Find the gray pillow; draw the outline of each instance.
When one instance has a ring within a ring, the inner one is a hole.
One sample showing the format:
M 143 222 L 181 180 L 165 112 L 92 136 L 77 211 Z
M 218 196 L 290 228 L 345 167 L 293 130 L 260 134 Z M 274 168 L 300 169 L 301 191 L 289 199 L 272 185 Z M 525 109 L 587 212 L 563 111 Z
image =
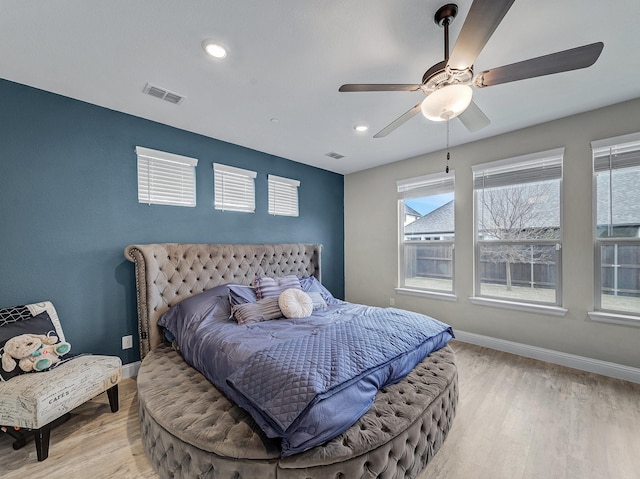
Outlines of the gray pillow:
M 257 277 L 254 282 L 256 295 L 260 299 L 270 297 L 279 297 L 281 293 L 290 288 L 301 289 L 300 281 L 298 277 L 294 275 L 289 275 L 285 276 L 272 278 L 264 276 Z
M 237 305 L 232 308 L 232 315 L 239 325 L 243 325 L 276 319 L 283 317 L 283 315 L 278 303 L 278 296 L 274 296 L 258 300 L 254 302 L 241 304 Z

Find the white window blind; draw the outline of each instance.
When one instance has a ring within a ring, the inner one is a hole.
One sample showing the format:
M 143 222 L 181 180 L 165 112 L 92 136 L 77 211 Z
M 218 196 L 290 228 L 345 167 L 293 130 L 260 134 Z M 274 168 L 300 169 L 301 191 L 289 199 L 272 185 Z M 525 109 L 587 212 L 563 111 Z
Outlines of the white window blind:
M 139 203 L 167 205 L 196 207 L 195 167 L 199 163 L 197 159 L 192 158 L 136 146 L 138 178 L 138 199 Z
M 416 198 L 452 192 L 454 189 L 454 181 L 455 175 L 453 169 L 447 174 L 438 173 L 404 180 L 397 180 L 398 199 Z
M 562 163 L 564 148 L 561 148 L 522 156 L 472 166 L 474 178 L 474 189 L 490 188 L 559 179 L 562 177 Z
M 292 216 L 299 217 L 298 198 L 298 193 L 299 181 L 268 174 L 268 201 L 269 199 L 268 213 L 273 215 Z
M 594 162 L 594 171 L 597 172 L 627 168 L 640 166 L 640 133 L 637 133 L 608 139 L 595 141 L 591 143 L 592 147 Z
M 215 209 L 226 211 L 255 212 L 255 184 L 256 172 L 217 163 L 213 163 L 214 175 L 214 202 Z

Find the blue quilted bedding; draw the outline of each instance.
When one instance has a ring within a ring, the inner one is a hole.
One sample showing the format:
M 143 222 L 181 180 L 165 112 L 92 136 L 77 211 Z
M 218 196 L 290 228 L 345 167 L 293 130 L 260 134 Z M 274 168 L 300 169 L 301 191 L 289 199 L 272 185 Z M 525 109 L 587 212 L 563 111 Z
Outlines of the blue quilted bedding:
M 453 336 L 453 331 L 448 325 L 423 315 L 393 308 L 380 308 L 339 302 L 304 319 L 282 319 L 242 325 L 229 320 L 229 301 L 222 286 L 188 299 L 170 309 L 158 323 L 173 334 L 184 358 L 236 403 L 248 411 L 268 436 L 282 438 L 282 456 L 295 454 L 325 442 L 347 429 L 369 409 L 379 388 L 399 381 L 428 354 L 443 347 Z

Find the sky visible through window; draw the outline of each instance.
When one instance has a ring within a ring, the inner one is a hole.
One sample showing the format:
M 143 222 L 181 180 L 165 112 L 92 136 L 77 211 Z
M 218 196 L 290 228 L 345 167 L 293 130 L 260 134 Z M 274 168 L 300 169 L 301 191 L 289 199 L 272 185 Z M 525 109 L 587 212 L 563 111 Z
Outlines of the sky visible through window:
M 454 199 L 454 192 L 447 193 L 423 197 L 406 199 L 405 204 L 409 206 L 424 216 L 425 215 Z

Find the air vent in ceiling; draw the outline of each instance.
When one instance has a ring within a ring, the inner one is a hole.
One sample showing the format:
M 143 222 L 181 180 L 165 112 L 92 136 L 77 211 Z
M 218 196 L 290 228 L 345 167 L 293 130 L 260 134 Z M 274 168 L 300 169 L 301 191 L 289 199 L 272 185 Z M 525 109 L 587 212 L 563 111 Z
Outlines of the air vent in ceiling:
M 328 152 L 330 153 L 326 153 L 326 156 L 336 159 L 340 159 L 345 157 L 345 155 L 340 154 L 336 152 Z
M 169 102 L 175 104 L 179 104 L 183 101 L 185 97 L 169 91 L 165 89 L 147 83 L 143 91 L 144 93 Z

